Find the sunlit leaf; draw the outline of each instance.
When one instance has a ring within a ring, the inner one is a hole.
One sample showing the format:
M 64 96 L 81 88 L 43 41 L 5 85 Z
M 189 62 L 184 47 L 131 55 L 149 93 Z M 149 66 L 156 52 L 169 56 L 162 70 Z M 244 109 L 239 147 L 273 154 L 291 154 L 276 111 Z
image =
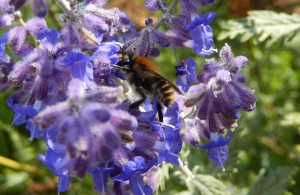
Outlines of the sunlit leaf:
M 266 171 L 262 170 L 255 183 L 250 190 L 249 189 L 248 195 L 255 195 L 259 194 L 270 195 L 279 195 L 283 194 L 292 176 L 295 172 L 296 171 L 288 167 L 279 167 L 274 170 L 275 169 L 271 169 L 266 172 Z
M 230 20 L 221 23 L 221 27 L 223 30 L 218 36 L 218 40 L 222 40 L 228 38 L 233 39 L 239 37 L 240 41 L 244 42 L 248 40 L 253 37 L 259 42 L 266 42 L 266 46 L 269 46 L 281 39 L 285 41 L 291 41 L 295 35 L 300 29 L 300 15 L 298 14 L 289 15 L 284 13 L 277 13 L 273 11 L 248 11 L 248 17 L 242 19 Z

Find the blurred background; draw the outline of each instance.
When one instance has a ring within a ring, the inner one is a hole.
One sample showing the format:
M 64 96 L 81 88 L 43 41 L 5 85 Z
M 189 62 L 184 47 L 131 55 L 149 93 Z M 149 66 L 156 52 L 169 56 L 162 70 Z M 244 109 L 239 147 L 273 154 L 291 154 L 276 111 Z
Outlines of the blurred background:
M 257 107 L 255 111 L 249 113 L 243 112 L 237 128 L 232 135 L 232 139 L 229 145 L 229 158 L 225 164 L 225 172 L 208 160 L 204 151 L 185 146 L 182 158 L 194 172 L 213 176 L 225 184 L 228 190 L 233 194 L 263 195 L 286 194 L 300 194 L 300 174 L 299 170 L 300 158 L 300 6 L 300 0 L 231 0 L 227 1 L 217 0 L 214 5 L 200 11 L 203 14 L 209 11 L 214 11 L 218 14 L 211 24 L 215 37 L 215 48 L 220 49 L 226 42 L 230 45 L 234 54 L 247 56 L 249 60 L 248 66 L 241 72 L 248 77 L 247 86 L 254 90 L 257 98 Z M 29 140 L 30 135 L 24 126 L 11 126 L 13 119 L 13 113 L 5 103 L 11 92 L 0 94 L 0 194 L 56 194 L 56 184 L 57 178 L 37 159 L 37 155 L 45 153 L 46 147 L 42 140 Z M 143 1 L 133 0 L 116 0 L 108 2 L 108 7 L 117 7 L 129 15 L 138 28 L 143 28 L 145 18 L 152 17 L 155 22 L 160 15 L 155 15 L 144 8 Z M 175 167 L 169 166 L 166 171 L 169 179 L 162 179 L 161 189 L 157 194 L 200 194 L 185 182 Z M 162 54 L 154 60 L 169 79 L 175 81 L 175 68 L 176 62 L 172 49 L 162 49 Z M 95 194 L 91 175 L 87 175 L 83 180 L 73 178 L 69 191 L 62 194 Z M 178 49 L 177 54 L 179 59 L 194 58 L 197 63 L 197 68 L 200 72 L 204 61 L 204 57 L 198 57 L 190 50 Z M 51 2 L 50 14 L 46 19 L 49 26 L 60 27 L 57 21 L 57 17 L 60 10 Z M 25 19 L 31 16 L 29 7 L 23 7 L 22 12 Z M 211 57 L 217 57 L 216 53 Z M 257 12 L 252 10 L 263 10 Z

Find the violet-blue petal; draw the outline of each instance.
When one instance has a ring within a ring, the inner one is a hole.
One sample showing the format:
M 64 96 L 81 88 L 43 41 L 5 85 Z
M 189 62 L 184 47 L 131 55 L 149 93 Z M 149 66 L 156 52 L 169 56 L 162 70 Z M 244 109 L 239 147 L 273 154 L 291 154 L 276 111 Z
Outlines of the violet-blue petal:
M 152 111 L 145 112 L 141 112 L 139 116 L 138 115 L 138 120 L 141 121 L 147 121 L 151 122 L 154 121 L 155 118 L 157 113 L 157 110 L 150 110 Z
M 195 46 L 193 48 L 196 53 L 199 54 L 211 53 L 209 52 L 212 46 L 213 42 L 213 34 L 212 30 L 210 26 L 200 26 L 190 31 L 190 35 L 191 39 L 195 42 Z
M 179 156 L 175 154 L 171 153 L 166 153 L 162 155 L 159 155 L 158 158 L 158 163 L 160 163 L 160 164 L 164 162 L 164 161 L 172 164 L 177 166 L 181 165 L 179 163 L 178 157 L 179 159 Z
M 60 35 L 58 31 L 57 31 L 53 28 L 50 29 L 46 28 L 45 29 L 37 34 L 37 38 L 40 40 L 41 40 L 45 38 L 47 42 L 52 43 L 50 44 L 55 45 L 58 41 L 60 37 Z
M 214 12 L 210 12 L 201 17 L 197 15 L 190 24 L 184 26 L 189 30 L 190 30 L 190 36 L 194 43 L 192 46 L 195 52 L 199 55 L 209 55 L 215 51 L 212 47 L 213 39 L 213 33 L 211 28 L 209 24 L 213 19 L 215 17 L 215 13 Z
M 33 138 L 40 139 L 45 137 L 46 133 L 46 132 L 44 129 L 43 131 L 39 129 L 39 127 L 30 120 L 29 119 L 26 123 L 26 130 L 27 128 L 30 132 L 30 139 L 32 140 Z
M 186 92 L 189 90 L 190 85 L 196 82 L 197 80 L 196 69 L 196 65 L 195 61 L 191 58 L 190 58 L 186 60 L 186 66 L 182 65 L 176 66 L 178 77 L 178 78 L 176 81 L 176 85 L 180 86 L 183 91 Z
M 30 118 L 34 117 L 37 113 L 37 111 L 31 106 L 24 106 L 16 104 L 12 108 L 15 112 L 14 119 L 14 123 L 15 125 L 19 125 L 25 123 L 28 118 Z
M 0 27 L 2 28 L 10 26 L 13 22 L 14 20 L 13 16 L 10 14 L 5 14 L 7 13 L 0 15 Z
M 184 61 L 182 62 L 180 62 L 179 65 L 175 66 L 176 70 L 176 75 L 179 76 L 183 76 L 190 73 L 189 72 L 187 69 L 187 67 Z
M 120 174 L 112 178 L 115 181 L 121 181 L 121 182 L 129 180 L 134 174 L 144 173 L 148 171 L 150 168 L 156 164 L 156 160 L 155 159 L 151 160 L 146 163 L 144 158 L 140 156 L 135 156 L 132 161 L 130 161 L 124 165 L 123 166 L 123 173 Z
M 110 25 L 106 23 L 104 18 L 101 18 L 93 14 L 85 14 L 83 19 L 83 23 L 85 24 L 87 28 L 94 32 L 95 32 L 96 35 L 99 36 L 104 33 L 107 33 L 110 29 Z
M 170 129 L 166 131 L 164 143 L 159 143 L 159 144 L 155 146 L 160 147 L 156 149 L 162 150 L 163 151 L 159 151 L 158 162 L 158 163 L 162 163 L 162 161 L 165 161 L 173 164 L 177 166 L 179 166 L 178 156 L 177 153 L 179 153 L 181 151 L 182 145 L 181 134 L 180 136 L 179 130 L 176 130 Z
M 224 163 L 228 156 L 228 149 L 227 145 L 229 142 L 231 138 L 230 136 L 227 136 L 226 140 L 221 136 L 219 136 L 217 140 L 212 140 L 208 143 L 204 145 L 197 144 L 196 146 L 201 148 L 204 149 L 208 150 L 207 153 L 208 158 L 213 161 L 216 165 L 221 166 L 223 170 L 225 170 L 223 166 Z
M 12 10 L 10 4 L 9 6 L 10 0 L 2 0 L 0 4 L 0 11 L 4 12 L 2 13 L 8 12 L 6 13 L 10 14 L 15 10 Z
M 14 11 L 15 11 L 22 7 L 26 2 L 26 0 L 10 0 L 9 3 L 10 5 L 14 6 Z
M 182 0 L 180 1 L 181 5 L 182 13 L 184 14 L 191 15 L 198 14 L 198 11 L 196 6 L 194 2 L 192 1 L 194 0 Z
M 7 41 L 7 33 L 3 33 L 0 39 L 0 56 L 4 54 L 5 50 L 5 45 Z
M 212 140 L 206 144 L 204 145 L 199 144 L 197 145 L 196 146 L 203 149 L 208 149 L 206 150 L 211 149 L 217 147 L 224 146 L 228 144 L 231 138 L 232 137 L 228 136 L 227 137 L 225 140 L 224 137 L 220 136 L 219 136 L 217 140 Z
M 164 115 L 165 121 L 164 119 L 164 123 L 169 124 L 173 126 L 174 126 L 175 129 L 179 129 L 180 127 L 180 120 L 179 115 L 180 111 L 179 107 L 177 103 L 174 103 L 173 105 L 169 107 Z
M 84 54 L 80 52 L 76 52 L 70 51 L 72 52 L 68 52 L 66 56 L 67 60 L 67 61 L 66 65 L 70 67 L 72 74 L 74 78 L 77 78 L 83 81 L 88 85 L 90 84 L 90 83 L 93 79 L 93 70 L 92 65 L 89 61 L 89 57 Z
M 8 63 L 10 58 L 9 57 L 6 53 L 5 50 L 5 45 L 7 41 L 7 34 L 5 33 L 3 33 L 0 39 L 0 63 Z
M 168 40 L 167 36 L 165 34 L 158 31 L 154 29 L 151 32 L 152 37 L 154 41 L 162 47 L 167 47 L 171 44 L 170 43 Z
M 196 0 L 195 3 L 197 6 L 207 6 L 214 3 L 215 0 Z
M 31 18 L 26 22 L 26 26 L 27 30 L 28 30 L 35 34 L 36 35 L 37 35 L 44 32 L 47 27 L 46 21 L 42 18 L 37 17 L 33 17 Z
M 13 50 L 14 52 L 18 52 L 20 50 L 24 43 L 26 36 L 26 29 L 24 27 L 20 26 L 15 26 L 15 27 L 9 30 L 7 34 L 7 38 L 9 45 Z
M 223 166 L 224 162 L 227 160 L 228 156 L 228 148 L 226 144 L 225 146 L 221 146 L 209 149 L 207 152 L 207 154 L 208 158 L 212 161 L 217 165 L 219 166 Z
M 39 155 L 38 158 L 41 162 L 45 164 L 53 173 L 59 176 L 66 176 L 67 175 L 63 173 L 65 173 L 68 171 L 70 164 L 71 163 L 64 159 L 65 157 L 65 156 L 58 153 L 54 150 L 50 149 L 48 149 L 45 156 L 43 155 Z M 63 178 L 65 177 L 61 177 Z
M 100 192 L 104 192 L 106 188 L 106 185 L 108 181 L 109 172 L 111 171 L 111 168 L 107 168 L 104 163 L 102 163 L 95 167 L 90 171 L 93 177 L 93 179 L 96 189 Z
M 59 175 L 58 182 L 58 191 L 60 192 L 64 192 L 68 190 L 71 179 L 71 177 L 69 173 L 69 172 L 66 171 L 64 172 L 63 173 Z
M 166 4 L 161 1 L 163 0 L 146 0 L 145 3 L 145 7 L 149 10 L 153 12 L 155 12 L 159 10 L 164 10 L 166 8 Z
M 202 17 L 198 15 L 196 16 L 195 17 L 190 24 L 185 24 L 185 26 L 188 30 L 192 30 L 196 28 L 200 25 L 208 26 L 210 22 L 214 19 L 216 15 L 215 12 L 209 12 L 207 13 L 203 16 Z
M 148 185 L 144 186 L 142 176 L 138 174 L 135 174 L 132 178 L 131 176 L 130 182 L 130 186 L 134 195 L 151 195 L 153 194 L 152 190 Z
M 48 4 L 48 0 L 33 0 L 32 2 L 33 12 L 39 17 L 45 17 L 47 15 L 49 6 Z
M 106 4 L 108 0 L 84 0 L 84 3 L 87 4 L 96 4 L 101 7 L 105 5 Z

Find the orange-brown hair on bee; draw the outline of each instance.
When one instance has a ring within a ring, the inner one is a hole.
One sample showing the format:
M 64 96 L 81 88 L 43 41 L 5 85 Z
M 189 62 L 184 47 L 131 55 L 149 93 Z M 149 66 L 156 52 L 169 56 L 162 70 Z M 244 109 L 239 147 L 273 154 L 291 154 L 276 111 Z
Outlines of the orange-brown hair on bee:
M 136 93 L 137 93 L 143 98 L 130 105 L 129 109 L 133 109 L 138 107 L 139 105 L 143 103 L 146 98 L 149 98 L 152 102 L 156 98 L 158 102 L 157 107 L 160 122 L 163 122 L 162 105 L 168 107 L 174 103 L 175 91 L 182 95 L 182 93 L 175 85 L 165 78 L 159 74 L 159 71 L 157 67 L 149 58 L 140 56 L 128 55 L 127 54 L 128 58 L 124 58 L 124 55 L 123 55 L 117 65 L 118 68 L 122 69 L 125 74 L 127 80 L 131 85 Z

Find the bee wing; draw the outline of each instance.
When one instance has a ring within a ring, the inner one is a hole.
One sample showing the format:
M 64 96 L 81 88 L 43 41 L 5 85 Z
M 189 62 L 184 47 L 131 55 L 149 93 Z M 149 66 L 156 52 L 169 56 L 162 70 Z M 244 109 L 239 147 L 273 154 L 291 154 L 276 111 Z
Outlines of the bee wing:
M 159 77 L 167 82 L 173 87 L 175 91 L 181 95 L 184 95 L 182 91 L 175 85 L 171 82 L 156 72 L 151 70 L 152 69 L 149 69 L 145 66 L 143 64 L 142 68 L 143 70 L 151 73 L 151 74 L 155 74 L 154 75 Z

